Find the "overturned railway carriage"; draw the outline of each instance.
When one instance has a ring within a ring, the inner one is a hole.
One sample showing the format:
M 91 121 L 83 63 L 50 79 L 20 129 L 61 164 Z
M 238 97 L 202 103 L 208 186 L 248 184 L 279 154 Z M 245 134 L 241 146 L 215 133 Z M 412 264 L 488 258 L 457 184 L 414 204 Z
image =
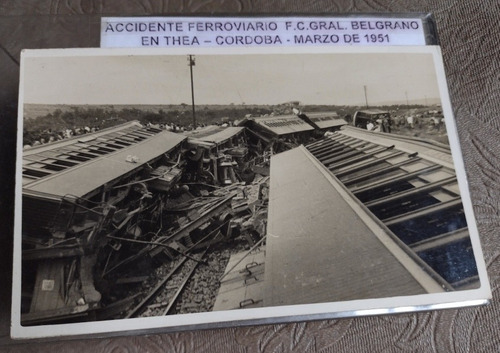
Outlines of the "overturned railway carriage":
M 236 173 L 241 174 L 248 151 L 247 140 L 244 127 L 224 127 L 212 125 L 184 133 L 188 138 L 188 144 L 191 149 L 191 154 L 187 156 L 191 166 L 191 178 L 196 179 L 202 178 L 211 183 L 225 185 L 240 181 L 240 177 Z
M 335 112 L 316 112 L 312 113 L 303 114 L 321 131 L 332 130 L 337 130 L 348 123 L 343 119 Z
M 369 110 L 361 110 L 354 113 L 352 124 L 356 127 L 364 129 L 368 129 L 372 131 L 386 132 L 390 133 L 392 129 L 393 119 L 388 111 L 385 111 L 377 109 L 371 109 Z
M 269 143 L 271 143 L 279 138 L 282 141 L 289 144 L 291 143 L 295 144 L 307 142 L 315 129 L 316 128 L 295 115 L 285 115 L 281 116 L 274 116 L 254 118 L 246 119 L 240 123 L 251 131 L 259 138 Z
M 133 122 L 115 127 L 30 149 L 24 151 L 22 172 L 23 192 L 22 207 L 23 211 L 22 232 L 23 240 L 22 323 L 27 325 L 48 322 L 57 322 L 89 315 L 99 304 L 102 295 L 95 287 L 95 267 L 112 262 L 123 245 L 112 240 L 109 236 L 120 236 L 136 239 L 153 230 L 161 211 L 161 199 L 165 192 L 175 191 L 176 182 L 181 176 L 181 153 L 186 137 Z M 100 259 L 99 249 L 109 250 L 107 259 Z
M 448 147 L 426 141 L 367 131 L 348 127 L 314 143 L 272 157 L 265 272 L 264 305 L 279 305 L 373 298 L 476 288 L 479 284 L 474 256 L 450 151 Z
M 309 143 L 311 138 L 316 138 L 326 131 L 335 131 L 348 123 L 334 112 L 321 112 L 304 114 L 299 112 L 297 115 L 288 115 L 251 118 L 243 120 L 240 125 L 247 127 L 255 139 L 259 139 L 272 146 L 275 152 L 281 152 L 302 143 Z

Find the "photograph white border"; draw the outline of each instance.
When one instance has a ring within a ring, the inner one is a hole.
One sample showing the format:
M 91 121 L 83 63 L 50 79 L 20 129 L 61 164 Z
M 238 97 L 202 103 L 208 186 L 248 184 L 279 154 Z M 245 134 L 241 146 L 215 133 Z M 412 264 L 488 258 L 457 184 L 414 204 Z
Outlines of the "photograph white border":
M 18 121 L 15 204 L 14 249 L 11 336 L 18 339 L 106 334 L 119 335 L 137 333 L 199 329 L 256 324 L 265 324 L 307 320 L 388 314 L 469 306 L 484 304 L 491 298 L 491 293 L 474 214 L 461 151 L 456 124 L 453 116 L 440 48 L 436 46 L 398 47 L 323 47 L 292 48 L 215 48 L 145 49 L 47 49 L 22 51 L 21 64 Z M 184 314 L 162 317 L 140 318 L 78 323 L 32 326 L 26 327 L 21 325 L 21 233 L 22 221 L 21 217 L 22 175 L 24 86 L 25 80 L 24 59 L 34 57 L 110 56 L 149 55 L 229 55 L 270 54 L 336 54 L 339 53 L 397 53 L 418 54 L 425 53 L 433 55 L 440 97 L 457 177 L 478 271 L 480 287 L 476 289 L 442 293 L 374 299 L 368 299 L 316 304 L 310 304 L 191 314 Z

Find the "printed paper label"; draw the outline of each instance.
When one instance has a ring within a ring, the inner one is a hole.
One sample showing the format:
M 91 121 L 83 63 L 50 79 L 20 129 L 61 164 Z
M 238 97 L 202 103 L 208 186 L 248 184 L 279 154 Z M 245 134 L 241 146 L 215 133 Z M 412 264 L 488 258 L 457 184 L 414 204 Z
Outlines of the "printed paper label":
M 296 46 L 331 45 L 425 45 L 425 33 L 421 18 L 331 18 L 294 17 L 290 18 L 273 17 L 259 18 L 225 18 L 153 17 L 119 18 L 106 17 L 101 20 L 101 47 L 120 47 L 124 48 L 137 47 L 234 47 L 257 46 Z

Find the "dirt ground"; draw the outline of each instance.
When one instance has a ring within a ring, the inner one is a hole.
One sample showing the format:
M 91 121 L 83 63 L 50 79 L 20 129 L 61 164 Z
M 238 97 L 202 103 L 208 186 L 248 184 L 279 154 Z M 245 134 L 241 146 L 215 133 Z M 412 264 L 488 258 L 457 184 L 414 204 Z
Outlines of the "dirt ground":
M 433 140 L 437 142 L 449 145 L 448 135 L 444 126 L 441 126 L 440 128 L 430 125 L 421 124 L 423 125 L 415 125 L 413 129 L 408 126 L 393 127 L 392 132 L 399 135 L 414 137 Z

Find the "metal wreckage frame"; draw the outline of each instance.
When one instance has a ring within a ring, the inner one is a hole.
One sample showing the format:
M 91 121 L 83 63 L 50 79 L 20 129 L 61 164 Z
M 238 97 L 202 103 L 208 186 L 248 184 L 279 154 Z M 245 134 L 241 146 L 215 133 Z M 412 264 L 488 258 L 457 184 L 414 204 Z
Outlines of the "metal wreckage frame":
M 366 206 L 362 213 L 370 214 L 417 266 L 424 269 L 434 286 L 422 286 L 404 271 L 416 292 L 429 292 L 429 287 L 444 291 L 473 287 L 477 282 L 477 274 L 453 169 L 446 167 L 446 173 L 431 174 L 444 167 L 417 163 L 424 158 L 397 147 L 381 133 L 364 132 L 368 137 L 347 132 L 335 132 L 347 123 L 336 114 L 332 112 L 243 119 L 237 127 L 210 126 L 181 134 L 133 122 L 77 137 L 29 149 L 23 152 L 23 176 L 22 293 L 21 324 L 26 326 L 223 310 L 295 303 L 294 294 L 279 295 L 279 299 L 269 297 L 286 268 L 272 268 L 272 258 L 280 259 L 281 244 L 272 245 L 266 254 L 266 236 L 268 224 L 279 234 L 284 223 L 268 213 L 268 207 L 277 207 L 282 192 L 275 181 L 287 176 L 270 174 L 270 162 L 294 167 L 294 162 L 281 152 L 302 148 L 300 153 L 315 161 L 310 166 L 344 184 Z M 416 243 L 407 237 L 413 231 L 404 227 L 418 219 L 430 226 L 444 215 L 457 227 L 451 230 L 442 224 L 427 237 L 421 233 Z M 450 246 L 467 259 L 460 268 L 462 275 L 455 276 L 437 260 L 449 253 Z M 330 291 L 315 292 L 313 287 L 304 302 L 340 300 L 345 292 L 332 299 Z M 392 288 L 397 279 L 382 275 L 383 288 Z M 299 239 L 294 235 L 285 230 L 282 239 L 289 242 Z M 420 168 L 422 173 L 405 169 L 408 164 Z M 366 194 L 373 184 L 377 195 Z M 294 173 L 299 174 L 305 165 L 297 165 Z M 371 142 L 373 133 L 383 142 Z M 329 233 L 330 225 L 325 223 L 322 232 Z M 448 150 L 438 147 L 440 153 L 450 155 Z M 319 241 L 310 245 L 328 248 Z M 376 297 L 381 293 L 367 293 L 366 297 Z M 331 263 L 331 253 L 323 257 Z M 270 179 L 273 199 L 270 205 Z M 384 250 L 381 256 L 393 256 Z M 352 295 L 354 289 L 345 288 Z

